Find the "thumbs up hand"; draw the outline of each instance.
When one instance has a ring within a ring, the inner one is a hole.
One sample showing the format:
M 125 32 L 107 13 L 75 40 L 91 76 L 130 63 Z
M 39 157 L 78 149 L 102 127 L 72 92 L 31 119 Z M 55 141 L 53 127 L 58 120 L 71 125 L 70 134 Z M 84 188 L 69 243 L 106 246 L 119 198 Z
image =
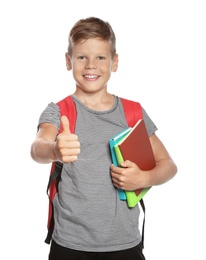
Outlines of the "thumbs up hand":
M 78 140 L 78 136 L 70 132 L 69 123 L 69 121 L 67 117 L 66 116 L 62 116 L 61 119 L 62 133 L 61 133 L 57 136 L 57 140 L 55 144 L 54 149 L 57 160 L 62 162 L 64 163 L 73 162 L 77 160 L 77 157 L 80 152 L 80 144 Z

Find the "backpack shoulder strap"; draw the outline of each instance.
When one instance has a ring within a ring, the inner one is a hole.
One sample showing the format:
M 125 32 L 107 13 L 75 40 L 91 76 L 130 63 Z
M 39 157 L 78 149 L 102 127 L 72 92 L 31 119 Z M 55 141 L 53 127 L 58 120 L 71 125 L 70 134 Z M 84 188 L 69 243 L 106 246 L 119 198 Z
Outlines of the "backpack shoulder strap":
M 70 125 L 70 130 L 73 134 L 75 130 L 76 116 L 76 109 L 75 104 L 71 96 L 72 95 L 70 95 L 65 98 L 57 103 L 57 104 L 60 108 L 60 115 L 62 116 L 64 115 L 68 117 Z M 60 131 L 58 132 L 62 132 L 62 128 L 60 124 Z
M 120 98 L 122 102 L 124 110 L 128 125 L 132 127 L 133 127 L 138 120 L 142 118 L 142 108 L 140 103 L 138 102 L 129 100 L 124 98 Z
M 49 204 L 48 221 L 47 225 L 48 231 L 47 236 L 45 240 L 45 243 L 50 244 L 54 226 L 53 207 L 53 200 L 55 196 L 58 191 L 58 184 L 63 164 L 60 162 L 53 162 L 51 168 L 49 181 L 47 187 L 47 192 L 49 199 Z M 73 134 L 75 130 L 76 116 L 76 108 L 73 100 L 70 94 L 69 96 L 68 96 L 57 103 L 60 109 L 60 116 L 64 115 L 68 117 L 70 124 L 70 130 Z M 59 134 L 60 132 L 61 134 L 62 130 L 61 124 Z
M 142 118 L 143 118 L 142 109 L 141 104 L 138 102 L 122 98 L 120 98 L 122 102 L 125 114 L 126 119 L 129 126 L 133 127 L 138 120 Z M 143 198 L 140 200 L 140 204 L 142 208 L 144 215 L 142 229 L 142 248 L 144 248 L 144 237 L 145 219 L 145 207 L 144 203 Z

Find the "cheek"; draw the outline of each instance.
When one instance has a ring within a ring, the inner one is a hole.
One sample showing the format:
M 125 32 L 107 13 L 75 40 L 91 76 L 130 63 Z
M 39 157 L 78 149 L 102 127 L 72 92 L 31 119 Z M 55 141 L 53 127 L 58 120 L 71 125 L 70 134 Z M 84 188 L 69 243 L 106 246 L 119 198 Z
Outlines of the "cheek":
M 72 65 L 72 69 L 76 71 L 80 71 L 84 69 L 85 67 L 85 63 L 83 62 L 74 62 L 70 65 Z

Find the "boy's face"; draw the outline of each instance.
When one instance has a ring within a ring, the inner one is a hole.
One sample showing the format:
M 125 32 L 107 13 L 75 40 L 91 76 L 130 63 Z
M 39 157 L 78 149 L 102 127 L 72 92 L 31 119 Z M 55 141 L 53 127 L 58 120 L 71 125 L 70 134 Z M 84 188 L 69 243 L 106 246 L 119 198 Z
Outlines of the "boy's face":
M 73 70 L 73 76 L 75 80 L 77 87 L 81 88 L 83 91 L 90 92 L 96 92 L 107 86 L 108 80 L 110 79 L 111 73 L 117 71 L 118 61 L 118 55 L 112 58 L 111 48 L 110 43 L 96 39 L 89 39 L 76 44 L 73 48 L 73 53 L 71 58 L 66 54 L 67 70 Z

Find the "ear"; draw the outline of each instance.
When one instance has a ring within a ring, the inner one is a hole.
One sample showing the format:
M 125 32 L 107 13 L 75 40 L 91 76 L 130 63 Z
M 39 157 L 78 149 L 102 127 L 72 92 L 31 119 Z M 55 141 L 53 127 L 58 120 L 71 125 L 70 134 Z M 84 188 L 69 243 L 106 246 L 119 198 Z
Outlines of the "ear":
M 115 57 L 113 59 L 112 72 L 116 72 L 118 67 L 118 63 L 119 59 L 118 58 L 118 54 L 115 54 Z
M 72 68 L 71 61 L 71 60 L 68 54 L 69 53 L 65 53 L 66 67 L 69 72 Z

